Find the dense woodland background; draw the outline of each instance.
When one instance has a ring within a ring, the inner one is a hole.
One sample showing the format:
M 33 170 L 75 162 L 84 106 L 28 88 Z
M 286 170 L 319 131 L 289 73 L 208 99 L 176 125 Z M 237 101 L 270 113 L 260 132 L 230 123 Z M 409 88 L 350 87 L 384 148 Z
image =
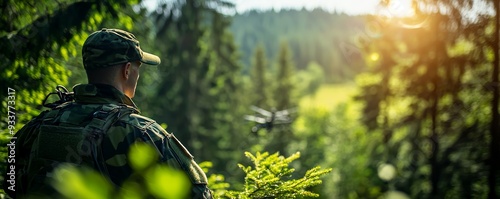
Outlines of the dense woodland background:
M 42 110 L 41 101 L 59 84 L 69 88 L 78 83 L 87 83 L 81 59 L 81 46 L 89 34 L 104 27 L 125 29 L 132 32 L 141 42 L 142 49 L 161 56 L 162 64 L 156 67 L 143 67 L 135 101 L 145 115 L 166 126 L 167 131 L 175 134 L 195 156 L 197 162 L 210 161 L 214 164 L 211 172 L 223 174 L 233 188 L 241 187 L 244 175 L 236 163 L 248 163 L 243 152 L 267 151 L 289 156 L 299 151 L 302 157 L 292 164 L 299 174 L 316 165 L 333 169 L 314 190 L 324 198 L 378 198 L 387 195 L 414 198 L 497 198 L 500 194 L 500 166 L 498 157 L 500 144 L 499 91 L 498 0 L 414 0 L 415 15 L 410 17 L 394 16 L 384 9 L 391 1 L 381 1 L 381 12 L 376 15 L 353 16 L 319 9 L 252 11 L 233 15 L 223 14 L 234 8 L 230 3 L 218 0 L 184 0 L 162 2 L 156 10 L 148 11 L 138 0 L 76 1 L 65 0 L 45 2 L 32 0 L 19 1 L 9 0 L 0 2 L 0 81 L 1 115 L 7 115 L 7 86 L 16 89 L 16 126 L 17 130 Z M 251 130 L 255 124 L 244 120 L 244 116 L 253 114 L 251 104 L 269 110 L 296 109 L 291 125 L 275 125 L 269 132 L 263 129 L 254 134 Z M 9 136 L 6 121 L 2 120 L 2 159 L 6 159 L 6 146 Z

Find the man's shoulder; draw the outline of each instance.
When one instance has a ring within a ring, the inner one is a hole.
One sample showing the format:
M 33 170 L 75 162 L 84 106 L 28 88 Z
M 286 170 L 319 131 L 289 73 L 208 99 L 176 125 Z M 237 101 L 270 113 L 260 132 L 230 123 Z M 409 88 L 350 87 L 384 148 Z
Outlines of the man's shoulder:
M 171 136 L 168 132 L 164 129 L 154 120 L 150 118 L 136 113 L 132 113 L 120 118 L 121 119 L 111 126 L 107 133 L 109 140 L 113 145 L 114 147 L 118 147 L 119 143 L 127 145 L 131 144 L 134 140 L 141 139 L 142 141 L 149 140 L 155 143 Z
M 127 116 L 122 118 L 121 121 L 127 124 L 140 128 L 145 128 L 149 125 L 150 125 L 157 122 L 156 121 L 148 117 L 136 113 L 132 113 Z
M 143 131 L 150 131 L 152 130 L 159 133 L 160 132 L 166 133 L 166 131 L 154 120 L 153 119 L 140 114 L 134 113 L 132 113 L 125 117 L 120 120 L 122 122 L 126 124 L 130 125 Z

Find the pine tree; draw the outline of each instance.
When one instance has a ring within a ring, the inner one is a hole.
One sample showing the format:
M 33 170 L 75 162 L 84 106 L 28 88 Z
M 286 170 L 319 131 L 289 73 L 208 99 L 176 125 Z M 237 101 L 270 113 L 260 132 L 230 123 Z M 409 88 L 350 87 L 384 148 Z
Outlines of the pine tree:
M 291 54 L 287 42 L 280 43 L 280 50 L 278 54 L 276 65 L 277 67 L 276 76 L 271 82 L 275 85 L 273 89 L 273 98 L 275 103 L 272 111 L 279 111 L 293 109 L 297 106 L 294 81 L 294 65 L 291 59 Z M 272 152 L 279 152 L 286 155 L 287 153 L 287 146 L 293 135 L 292 131 L 291 124 L 283 124 L 279 125 L 275 125 L 264 139 L 268 139 L 265 149 Z
M 254 59 L 252 65 L 251 79 L 252 83 L 252 89 L 253 93 L 252 94 L 253 98 L 252 102 L 255 106 L 263 108 L 269 110 L 272 106 L 269 92 L 273 85 L 269 82 L 268 77 L 270 73 L 269 67 L 268 67 L 264 48 L 262 44 L 256 47 L 254 55 Z
M 241 92 L 241 83 L 239 79 L 241 67 L 238 61 L 238 56 L 232 35 L 226 30 L 230 23 L 228 17 L 218 12 L 219 8 L 231 6 L 223 1 L 217 1 L 187 0 L 164 6 L 164 11 L 154 14 L 158 23 L 157 40 L 166 43 L 161 46 L 162 62 L 160 73 L 161 79 L 154 102 L 156 108 L 152 117 L 159 122 L 167 124 L 167 131 L 174 134 L 196 157 L 196 161 L 209 160 L 214 161 L 214 170 L 219 171 L 232 172 L 238 168 L 234 167 L 228 168 L 226 162 L 242 157 L 233 149 L 248 146 L 243 136 L 233 136 L 233 134 L 245 133 L 249 131 L 243 128 L 243 106 L 239 102 L 244 96 Z
M 287 42 L 283 42 L 280 46 L 280 49 L 277 61 L 277 75 L 275 81 L 277 85 L 274 94 L 276 95 L 274 96 L 276 103 L 276 109 L 279 110 L 295 108 L 297 101 L 295 98 L 296 97 L 294 91 L 295 87 L 293 79 L 294 69 L 294 65 L 291 59 L 291 53 L 289 48 Z
M 225 194 L 224 198 L 237 198 L 246 199 L 269 198 L 309 198 L 318 197 L 319 195 L 309 190 L 310 188 L 322 183 L 320 177 L 330 172 L 333 169 L 321 169 L 321 167 L 317 166 L 311 169 L 307 170 L 303 177 L 296 179 L 289 179 L 295 169 L 289 168 L 289 164 L 300 157 L 300 153 L 296 153 L 286 158 L 276 153 L 271 155 L 268 153 L 260 153 L 258 152 L 254 155 L 246 151 L 245 155 L 253 162 L 254 166 L 245 166 L 241 164 L 237 165 L 246 173 L 244 188 L 244 191 L 231 191 Z

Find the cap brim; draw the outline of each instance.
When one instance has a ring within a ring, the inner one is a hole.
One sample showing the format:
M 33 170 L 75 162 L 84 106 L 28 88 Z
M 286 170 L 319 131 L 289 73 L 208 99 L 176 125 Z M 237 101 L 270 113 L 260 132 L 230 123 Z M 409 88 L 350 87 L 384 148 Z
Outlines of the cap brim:
M 158 56 L 145 52 L 143 52 L 143 56 L 141 60 L 142 63 L 150 65 L 159 65 L 161 62 L 160 58 Z

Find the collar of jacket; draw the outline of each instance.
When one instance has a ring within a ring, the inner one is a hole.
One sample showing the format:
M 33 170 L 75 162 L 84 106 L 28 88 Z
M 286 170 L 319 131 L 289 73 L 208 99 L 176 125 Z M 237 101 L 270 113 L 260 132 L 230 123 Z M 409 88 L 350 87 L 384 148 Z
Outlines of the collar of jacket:
M 100 104 L 104 104 L 108 103 L 115 104 L 123 104 L 134 107 L 138 112 L 138 109 L 134 102 L 130 98 L 120 91 L 114 87 L 110 85 L 104 84 L 76 84 L 73 88 L 75 95 L 75 101 L 79 103 Z

